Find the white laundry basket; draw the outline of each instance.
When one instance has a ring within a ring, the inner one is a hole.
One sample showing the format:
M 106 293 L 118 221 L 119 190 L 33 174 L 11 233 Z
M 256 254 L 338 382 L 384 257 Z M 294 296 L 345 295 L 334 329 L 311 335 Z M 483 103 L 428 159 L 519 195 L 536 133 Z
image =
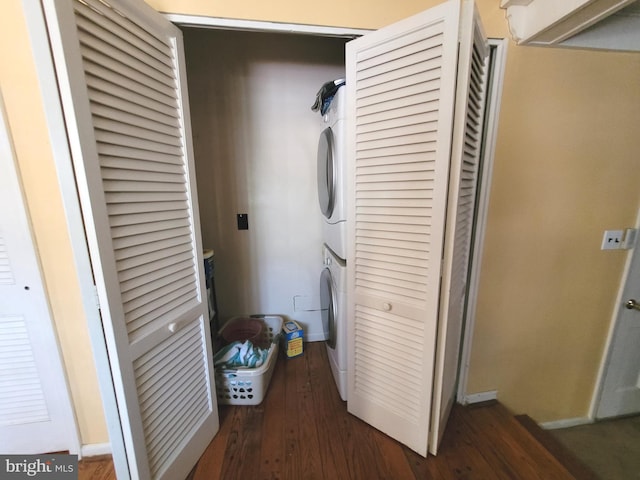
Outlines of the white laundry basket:
M 278 354 L 279 338 L 282 329 L 283 319 L 279 316 L 264 315 L 266 316 L 255 316 L 263 319 L 268 329 L 262 334 L 267 336 L 271 343 L 265 363 L 257 368 L 242 367 L 229 369 L 216 368 L 214 373 L 218 403 L 234 405 L 258 405 L 263 401 L 276 364 Z M 221 335 L 225 328 L 237 319 L 247 317 L 234 317 L 224 324 L 220 331 Z

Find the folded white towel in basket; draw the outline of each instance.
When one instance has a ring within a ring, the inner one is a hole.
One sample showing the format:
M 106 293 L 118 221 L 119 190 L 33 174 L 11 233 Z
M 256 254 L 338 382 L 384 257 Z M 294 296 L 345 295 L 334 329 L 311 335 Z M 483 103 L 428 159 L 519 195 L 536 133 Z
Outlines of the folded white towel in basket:
M 214 366 L 221 368 L 236 368 L 241 367 L 256 368 L 263 365 L 267 358 L 269 350 L 260 348 L 254 345 L 248 340 L 243 342 L 235 341 L 220 349 L 214 356 Z

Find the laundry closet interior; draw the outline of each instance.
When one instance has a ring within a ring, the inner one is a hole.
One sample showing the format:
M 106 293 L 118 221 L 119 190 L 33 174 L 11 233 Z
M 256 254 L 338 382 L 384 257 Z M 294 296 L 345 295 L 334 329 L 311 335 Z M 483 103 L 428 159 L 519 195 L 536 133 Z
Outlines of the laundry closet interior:
M 323 130 L 321 113 L 310 109 L 323 82 L 344 77 L 344 44 L 348 39 L 297 34 L 225 30 L 183 27 L 198 195 L 203 246 L 214 250 L 217 303 L 221 322 L 235 315 L 262 313 L 282 315 L 300 322 L 305 331 L 305 341 L 319 341 L 325 339 L 320 317 L 319 276 L 322 269 L 322 215 L 319 208 L 316 185 L 316 158 L 319 134 Z M 239 230 L 237 215 L 247 215 L 248 229 Z

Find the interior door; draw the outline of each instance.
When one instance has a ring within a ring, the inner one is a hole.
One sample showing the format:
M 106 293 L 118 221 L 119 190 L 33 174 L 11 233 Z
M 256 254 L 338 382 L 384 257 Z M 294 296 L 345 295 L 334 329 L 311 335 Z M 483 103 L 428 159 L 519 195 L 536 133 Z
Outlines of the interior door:
M 114 458 L 115 462 L 127 462 L 131 477 L 161 479 L 185 478 L 218 429 L 218 422 L 197 203 L 181 34 L 179 30 L 141 1 L 95 0 L 48 0 L 44 3 L 78 188 L 103 321 L 126 450 L 126 459 Z
M 16 165 L 2 100 L 0 95 L 0 451 L 4 454 L 38 454 L 67 450 L 77 454 L 79 447 L 75 421 L 56 337 L 48 305 Z
M 621 303 L 618 307 L 617 319 L 611 343 L 609 357 L 606 365 L 600 400 L 596 414 L 596 418 L 603 418 L 640 413 L 640 310 L 633 308 L 626 308 L 626 303 L 633 300 L 640 305 L 640 253 L 637 244 L 631 253 L 631 261 L 622 293 Z
M 459 72 L 471 72 L 470 47 L 459 44 L 465 29 L 470 37 L 472 22 L 461 20 L 462 14 L 473 17 L 473 2 L 453 0 L 347 43 L 347 134 L 349 149 L 349 258 L 353 259 L 348 266 L 349 330 L 349 376 L 348 407 L 349 411 L 423 455 L 437 452 L 437 441 L 429 438 L 430 430 L 446 421 L 445 404 L 449 403 L 448 383 L 442 377 L 450 374 L 446 337 L 456 330 L 447 324 L 449 305 L 441 303 L 445 298 L 457 302 L 457 290 L 452 285 L 464 276 L 453 271 L 458 265 L 455 237 L 463 233 L 455 219 L 464 204 L 466 168 L 463 162 L 465 125 L 459 118 L 468 109 L 456 106 L 456 101 L 468 103 L 468 80 L 456 90 Z M 436 348 L 441 347 L 436 363 Z M 450 383 L 455 385 L 455 370 Z

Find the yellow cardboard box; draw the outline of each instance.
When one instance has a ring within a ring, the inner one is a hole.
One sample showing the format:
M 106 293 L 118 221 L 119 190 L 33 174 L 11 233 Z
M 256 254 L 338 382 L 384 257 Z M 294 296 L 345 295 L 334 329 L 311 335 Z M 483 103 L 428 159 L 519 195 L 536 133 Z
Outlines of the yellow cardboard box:
M 296 321 L 291 320 L 285 322 L 283 325 L 283 335 L 284 349 L 287 357 L 292 358 L 303 354 L 303 329 Z

